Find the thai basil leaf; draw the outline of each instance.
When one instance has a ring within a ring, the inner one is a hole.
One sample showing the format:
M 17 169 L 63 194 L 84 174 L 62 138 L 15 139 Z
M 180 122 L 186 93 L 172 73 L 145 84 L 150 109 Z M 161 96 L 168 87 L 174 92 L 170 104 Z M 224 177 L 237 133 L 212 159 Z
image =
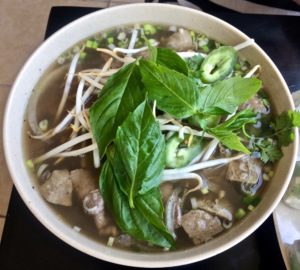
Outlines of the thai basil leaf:
M 257 117 L 256 119 L 257 114 L 253 112 L 253 111 L 249 109 L 246 109 L 237 113 L 232 117 L 224 122 L 220 124 L 215 127 L 210 129 L 210 130 L 214 130 L 216 129 L 221 130 L 219 129 L 228 130 L 234 130 L 241 129 L 244 125 L 249 124 L 255 124 L 257 121 Z
M 188 68 L 186 62 L 174 51 L 170 49 L 166 48 L 157 48 L 157 54 L 156 63 L 160 65 L 164 66 L 172 70 L 174 70 L 185 75 L 188 75 Z
M 188 77 L 174 70 L 171 70 L 163 66 L 155 64 L 144 60 L 140 60 L 139 64 L 143 82 L 151 100 L 156 100 L 158 108 L 178 118 L 186 118 L 196 113 L 198 109 L 198 102 L 199 90 L 196 84 Z
M 185 75 L 188 75 L 188 68 L 187 64 L 174 50 L 167 48 L 159 48 L 155 47 L 148 43 L 149 56 L 149 60 L 155 63 L 166 67 L 172 70 L 174 70 Z
M 208 132 L 211 134 L 215 136 L 220 142 L 222 144 L 229 148 L 229 149 L 238 151 L 243 152 L 247 154 L 250 154 L 250 151 L 242 144 L 241 139 L 238 135 L 233 132 L 229 130 L 219 130 L 217 129 L 213 131 Z
M 251 152 L 242 144 L 241 139 L 234 131 L 238 131 L 238 130 L 242 131 L 243 126 L 247 124 L 253 124 L 257 121 L 256 117 L 256 113 L 250 110 L 246 109 L 236 114 L 232 117 L 224 122 L 212 128 L 208 128 L 206 131 L 219 139 L 221 143 L 230 149 L 243 152 L 248 154 Z
M 144 195 L 139 195 L 138 199 L 136 203 L 137 207 L 135 208 L 130 208 L 126 195 L 121 191 L 115 178 L 114 172 L 108 159 L 103 166 L 100 177 L 100 188 L 105 202 L 108 206 L 114 217 L 117 224 L 124 233 L 127 233 L 137 239 L 146 241 L 152 244 L 163 247 L 170 248 L 175 246 L 175 242 L 172 236 L 165 226 L 162 220 L 163 214 L 163 209 L 161 201 L 161 195 L 158 186 Z
M 119 185 L 129 198 L 130 206 L 134 208 L 134 197 L 138 194 L 144 194 L 153 188 L 159 186 L 165 162 L 165 148 L 164 137 L 161 132 L 159 125 L 155 120 L 150 107 L 145 100 L 144 102 L 137 107 L 133 113 L 130 113 L 126 120 L 118 128 L 115 141 L 116 151 L 130 180 L 125 182 L 124 178 L 120 180 Z M 115 170 L 119 170 L 121 166 L 114 166 Z
M 112 167 L 108 159 L 103 165 L 100 176 L 100 187 L 101 193 L 105 202 L 105 204 L 112 213 L 117 224 L 121 229 L 122 231 L 140 239 L 141 239 L 141 233 L 139 229 L 136 225 L 131 216 L 131 210 L 128 203 L 128 200 L 118 187 L 114 174 Z
M 261 81 L 255 78 L 248 78 L 235 77 L 217 82 L 212 85 L 208 85 L 200 92 L 199 107 L 199 111 L 205 114 L 211 114 L 215 115 L 228 114 L 234 113 L 238 106 L 250 99 L 261 87 Z
M 129 112 L 134 110 L 145 98 L 145 94 L 142 90 L 140 75 L 135 62 L 124 67 L 110 77 L 104 86 L 97 100 L 90 109 L 90 118 L 93 134 L 97 142 L 101 158 L 104 155 L 106 148 L 111 142 L 114 139 L 117 128 L 124 120 L 127 116 Z

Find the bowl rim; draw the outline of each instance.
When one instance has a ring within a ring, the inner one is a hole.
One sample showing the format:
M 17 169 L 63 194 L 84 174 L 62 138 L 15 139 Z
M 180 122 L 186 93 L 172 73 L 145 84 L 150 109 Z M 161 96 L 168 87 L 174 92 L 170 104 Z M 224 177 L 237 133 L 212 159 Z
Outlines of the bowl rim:
M 186 256 L 177 258 L 173 256 L 172 260 L 168 260 L 168 255 L 158 255 L 156 260 L 152 259 L 157 255 L 149 254 L 142 254 L 134 257 L 131 252 L 116 252 L 124 255 L 129 254 L 129 257 L 123 256 L 119 258 L 109 253 L 100 253 L 89 248 L 72 237 L 66 235 L 58 228 L 49 221 L 47 215 L 39 212 L 39 208 L 32 204 L 30 196 L 26 193 L 24 193 L 22 185 L 16 170 L 17 165 L 14 162 L 14 156 L 10 155 L 10 149 L 14 146 L 9 143 L 10 132 L 7 128 L 9 125 L 9 114 L 14 104 L 14 94 L 22 81 L 23 76 L 27 73 L 33 60 L 38 57 L 44 45 L 53 42 L 67 31 L 72 31 L 78 24 L 85 23 L 93 18 L 100 16 L 104 13 L 110 13 L 118 10 L 126 12 L 127 9 L 148 8 L 171 9 L 175 12 L 179 10 L 185 10 L 205 17 L 211 20 L 217 21 L 230 29 L 244 39 L 249 39 L 249 37 L 233 26 L 226 22 L 214 16 L 204 12 L 184 7 L 167 4 L 151 3 L 137 3 L 113 7 L 93 12 L 82 17 L 68 24 L 57 31 L 53 34 L 40 45 L 30 57 L 20 71 L 12 87 L 7 101 L 3 123 L 3 138 L 5 157 L 7 165 L 15 186 L 18 192 L 27 206 L 36 218 L 53 234 L 71 246 L 91 256 L 110 262 L 128 266 L 154 268 L 159 267 L 168 267 L 184 265 L 203 260 L 218 254 L 232 247 L 244 239 L 256 230 L 266 219 L 272 212 L 278 204 L 283 196 L 289 182 L 286 178 L 282 188 L 275 199 L 273 204 L 260 216 L 252 226 L 239 235 L 231 239 L 224 244 L 218 247 L 213 250 L 209 250 L 203 254 L 193 255 L 193 256 L 186 252 Z M 275 71 L 284 87 L 283 91 L 289 93 L 288 88 L 283 78 L 278 69 L 273 62 L 256 43 L 254 48 L 264 55 Z M 291 152 L 292 160 L 290 168 L 286 177 L 291 179 L 293 163 L 295 165 L 298 142 L 298 134 L 296 131 L 295 136 L 294 144 Z M 294 110 L 292 98 L 287 93 L 288 101 Z

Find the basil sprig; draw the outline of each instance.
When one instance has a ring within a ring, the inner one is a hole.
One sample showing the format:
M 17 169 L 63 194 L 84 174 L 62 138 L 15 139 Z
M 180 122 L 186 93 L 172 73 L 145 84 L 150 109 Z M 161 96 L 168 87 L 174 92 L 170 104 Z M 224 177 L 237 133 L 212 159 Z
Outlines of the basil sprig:
M 173 248 L 175 244 L 172 234 L 167 230 L 163 220 L 164 213 L 159 186 L 165 163 L 165 149 L 164 138 L 150 108 L 150 104 L 155 100 L 159 109 L 177 118 L 187 118 L 194 115 L 204 116 L 211 115 L 226 115 L 235 111 L 237 107 L 256 93 L 261 88 L 261 81 L 254 79 L 232 78 L 206 86 L 200 85 L 192 78 L 188 65 L 174 51 L 167 49 L 151 48 L 149 60 L 140 59 L 123 67 L 108 79 L 97 100 L 90 109 L 90 118 L 93 135 L 97 142 L 101 158 L 107 157 L 100 172 L 100 189 L 106 204 L 110 210 L 121 230 L 136 238 L 162 247 Z M 238 114 L 230 120 L 206 131 L 217 137 L 223 144 L 232 149 L 249 153 L 239 137 L 238 128 L 248 123 L 253 123 L 253 114 L 249 113 Z
M 135 62 L 122 68 L 108 79 L 103 88 L 96 102 L 92 106 L 89 111 L 90 113 L 90 119 L 93 133 L 98 145 L 100 156 L 103 157 L 107 147 L 114 139 L 118 126 L 122 124 L 129 112 L 133 111 L 145 98 L 145 93 L 141 84 L 141 80 L 139 72 Z
M 164 168 L 165 160 L 165 150 L 164 139 L 159 127 L 153 116 L 148 104 L 145 101 L 136 108 L 134 112 L 129 114 L 127 118 L 119 128 L 116 135 L 115 144 L 110 147 L 107 152 L 107 159 L 102 169 L 100 177 L 100 189 L 103 195 L 105 201 L 122 231 L 131 235 L 138 239 L 163 247 L 170 248 L 175 246 L 173 237 L 166 227 L 163 221 L 163 208 L 161 194 L 159 188 L 161 175 Z

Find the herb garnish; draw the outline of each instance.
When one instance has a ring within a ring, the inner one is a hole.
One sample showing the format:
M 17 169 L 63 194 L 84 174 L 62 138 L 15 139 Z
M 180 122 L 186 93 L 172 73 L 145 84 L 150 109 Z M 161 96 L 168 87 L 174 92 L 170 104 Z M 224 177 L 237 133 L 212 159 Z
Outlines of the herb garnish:
M 150 55 L 149 60 L 139 59 L 132 63 L 125 66 L 108 79 L 97 100 L 90 109 L 90 119 L 93 134 L 97 142 L 101 157 L 107 156 L 102 167 L 100 177 L 100 189 L 106 204 L 112 213 L 119 227 L 125 232 L 136 238 L 162 247 L 171 248 L 175 245 L 173 237 L 166 227 L 163 220 L 164 211 L 159 188 L 160 180 L 165 164 L 165 146 L 164 137 L 153 115 L 149 104 L 155 101 L 157 106 L 161 111 L 177 118 L 185 120 L 190 117 L 196 117 L 199 121 L 201 129 L 212 135 L 228 148 L 248 154 L 258 151 L 263 162 L 279 160 L 282 155 L 281 146 L 285 146 L 292 142 L 294 137 L 293 127 L 300 126 L 300 114 L 292 111 L 282 114 L 276 118 L 269 131 L 269 138 L 249 136 L 246 131 L 246 127 L 257 123 L 257 114 L 250 110 L 238 111 L 238 107 L 257 93 L 260 89 L 262 84 L 259 79 L 235 77 L 226 79 L 207 85 L 199 81 L 197 69 L 203 60 L 199 57 L 187 62 L 183 61 L 173 50 L 156 48 L 149 46 Z M 213 126 L 206 123 L 211 116 L 219 120 Z M 220 116 L 227 117 L 227 120 L 219 124 Z

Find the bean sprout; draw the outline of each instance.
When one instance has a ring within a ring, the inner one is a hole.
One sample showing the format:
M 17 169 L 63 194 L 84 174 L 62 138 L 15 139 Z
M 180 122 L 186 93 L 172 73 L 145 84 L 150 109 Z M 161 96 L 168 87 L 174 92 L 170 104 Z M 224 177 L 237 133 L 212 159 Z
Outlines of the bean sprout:
M 58 107 L 57 113 L 56 114 L 55 119 L 58 120 L 62 112 L 65 105 L 70 92 L 71 86 L 75 73 L 75 72 L 80 55 L 80 53 L 76 53 L 71 62 L 67 77 L 66 82 L 64 89 L 62 98 Z

